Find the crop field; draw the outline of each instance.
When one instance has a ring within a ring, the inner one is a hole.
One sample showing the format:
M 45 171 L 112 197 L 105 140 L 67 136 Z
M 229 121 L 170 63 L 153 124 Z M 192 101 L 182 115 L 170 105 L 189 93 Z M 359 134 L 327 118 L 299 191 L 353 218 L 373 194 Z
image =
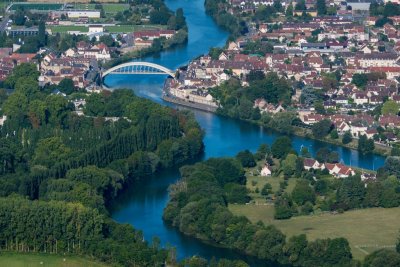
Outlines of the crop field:
M 48 255 L 50 254 L 31 254 L 3 253 L 3 251 L 0 255 L 0 266 L 15 267 L 60 267 L 104 267 L 107 266 L 87 259 L 74 256 Z
M 326 213 L 318 215 L 300 216 L 292 218 L 288 220 L 276 220 L 273 218 L 274 210 L 274 206 L 270 205 L 248 205 L 230 205 L 229 208 L 235 215 L 243 215 L 253 222 L 263 221 L 266 224 L 273 224 L 284 233 L 288 237 L 304 233 L 310 241 L 319 238 L 326 238 L 345 237 L 349 241 L 353 255 L 357 259 L 362 259 L 368 254 L 378 249 L 383 248 L 393 249 L 399 235 L 399 227 L 398 220 L 400 217 L 400 207 L 394 208 L 373 208 L 348 211 L 342 214 L 334 214 Z

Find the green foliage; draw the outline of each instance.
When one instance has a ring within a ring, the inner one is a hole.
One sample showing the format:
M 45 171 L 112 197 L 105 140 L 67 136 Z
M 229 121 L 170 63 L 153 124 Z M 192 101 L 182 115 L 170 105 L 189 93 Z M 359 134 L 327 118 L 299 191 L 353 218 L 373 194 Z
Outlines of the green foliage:
M 365 154 L 373 152 L 374 148 L 375 148 L 374 141 L 373 139 L 368 139 L 366 135 L 361 135 L 358 140 L 358 151 L 359 151 L 363 154 Z
M 316 7 L 318 14 L 319 15 L 325 15 L 327 13 L 327 9 L 326 5 L 325 0 L 317 0 Z
M 286 136 L 281 136 L 276 139 L 271 148 L 272 155 L 276 158 L 284 158 L 292 149 L 291 140 Z
M 243 167 L 254 167 L 256 164 L 253 154 L 248 150 L 246 150 L 239 152 L 236 156 L 236 157 L 241 163 Z
M 59 90 L 64 93 L 68 95 L 73 93 L 75 90 L 74 82 L 70 79 L 68 78 L 64 78 L 58 85 Z
M 281 166 L 285 175 L 290 176 L 294 174 L 296 170 L 297 156 L 293 154 L 288 154 L 285 159 L 285 160 L 282 161 L 282 165 Z
M 358 208 L 362 207 L 362 204 L 365 193 L 365 188 L 364 184 L 361 180 L 360 176 L 352 176 L 354 177 L 349 177 L 343 180 L 339 187 L 337 191 L 337 199 L 339 207 L 345 210 L 350 209 Z
M 400 109 L 400 105 L 396 103 L 396 102 L 392 100 L 389 100 L 385 102 L 382 107 L 381 112 L 382 115 L 396 115 L 398 114 Z
M 363 266 L 366 267 L 376 267 L 383 266 L 392 267 L 399 266 L 400 264 L 400 254 L 388 249 L 380 249 L 382 250 L 377 250 L 366 256 Z
M 362 74 L 355 73 L 352 78 L 352 83 L 356 85 L 358 87 L 364 88 L 367 85 L 368 81 L 376 81 L 379 79 L 386 79 L 386 75 L 385 73 L 371 72 L 372 73 Z
M 288 219 L 292 217 L 293 215 L 294 208 L 293 203 L 290 197 L 290 196 L 285 193 L 285 194 L 280 197 L 277 198 L 274 204 L 275 210 L 274 218 L 278 220 Z
M 313 124 L 312 129 L 313 136 L 318 139 L 321 139 L 328 135 L 332 129 L 333 125 L 331 121 L 327 119 L 325 119 Z
M 351 132 L 347 131 L 348 132 L 345 132 L 343 136 L 342 141 L 343 144 L 347 144 L 351 142 L 352 142 L 353 138 Z
M 299 205 L 303 205 L 307 202 L 315 203 L 316 197 L 314 189 L 309 185 L 308 181 L 304 180 L 298 180 L 291 194 L 292 199 L 295 203 Z

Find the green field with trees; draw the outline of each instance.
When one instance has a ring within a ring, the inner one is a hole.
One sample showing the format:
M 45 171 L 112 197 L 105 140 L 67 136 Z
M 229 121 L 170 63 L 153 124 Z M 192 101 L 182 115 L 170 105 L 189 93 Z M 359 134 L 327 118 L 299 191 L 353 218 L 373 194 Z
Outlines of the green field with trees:
M 237 216 L 245 216 L 251 221 L 255 223 L 261 221 L 266 224 L 273 224 L 284 233 L 288 237 L 305 233 L 310 240 L 315 240 L 319 238 L 329 238 L 344 237 L 349 241 L 353 256 L 357 259 L 363 259 L 369 253 L 387 247 L 394 249 L 399 233 L 398 219 L 400 216 L 400 208 L 372 208 L 349 211 L 342 214 L 337 214 L 325 213 L 317 215 L 301 216 L 292 218 L 288 220 L 274 220 L 274 209 L 273 205 L 237 205 L 231 204 L 228 209 Z
M 90 260 L 82 257 L 72 256 L 43 254 L 35 253 L 10 253 L 4 252 L 0 254 L 0 266 L 15 267 L 27 267 L 25 266 L 34 267 L 96 267 L 106 267 L 107 265 Z

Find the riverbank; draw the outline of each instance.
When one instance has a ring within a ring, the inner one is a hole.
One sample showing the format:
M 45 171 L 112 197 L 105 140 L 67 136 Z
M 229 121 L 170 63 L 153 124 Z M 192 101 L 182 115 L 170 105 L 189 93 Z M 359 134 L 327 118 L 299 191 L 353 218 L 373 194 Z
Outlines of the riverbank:
M 166 94 L 163 94 L 162 99 L 167 102 L 183 106 L 200 110 L 208 112 L 216 113 L 217 107 L 215 107 L 204 104 L 192 102 L 187 101 L 176 97 L 170 96 Z

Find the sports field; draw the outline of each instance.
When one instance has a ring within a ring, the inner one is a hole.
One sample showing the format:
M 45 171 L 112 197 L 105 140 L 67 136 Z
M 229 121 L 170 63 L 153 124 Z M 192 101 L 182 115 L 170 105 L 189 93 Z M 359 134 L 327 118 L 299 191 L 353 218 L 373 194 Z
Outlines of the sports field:
M 353 255 L 357 259 L 361 259 L 371 252 L 381 248 L 389 248 L 393 249 L 399 235 L 400 226 L 398 222 L 400 217 L 400 207 L 387 209 L 381 208 L 373 208 L 349 211 L 342 214 L 334 214 L 326 213 L 318 215 L 302 216 L 294 217 L 288 220 L 273 220 L 274 208 L 272 205 L 230 205 L 229 208 L 234 214 L 246 216 L 253 222 L 261 221 L 265 223 L 274 225 L 289 237 L 295 235 L 305 233 L 310 241 L 319 238 L 326 238 L 345 237 L 349 241 Z
M 39 254 L 28 254 L 6 253 L 2 252 L 0 255 L 0 266 L 15 267 L 54 267 L 104 267 L 108 265 L 106 265 L 75 256 L 63 256 L 59 255 Z
M 152 30 L 165 28 L 165 26 L 159 25 L 116 25 L 114 26 L 107 26 L 106 25 L 105 30 L 111 33 L 126 33 L 143 30 Z
M 127 4 L 122 4 L 116 3 L 114 4 L 111 3 L 107 4 L 102 4 L 102 6 L 105 12 L 108 13 L 116 13 L 121 11 L 121 12 L 129 8 L 129 5 Z M 96 4 L 73 4 L 73 5 L 75 9 L 88 10 L 95 10 Z
M 69 31 L 75 31 L 88 32 L 88 27 L 82 26 L 76 26 L 72 25 L 70 26 L 59 25 L 55 26 L 48 26 L 48 29 L 51 29 L 52 33 L 66 33 Z

